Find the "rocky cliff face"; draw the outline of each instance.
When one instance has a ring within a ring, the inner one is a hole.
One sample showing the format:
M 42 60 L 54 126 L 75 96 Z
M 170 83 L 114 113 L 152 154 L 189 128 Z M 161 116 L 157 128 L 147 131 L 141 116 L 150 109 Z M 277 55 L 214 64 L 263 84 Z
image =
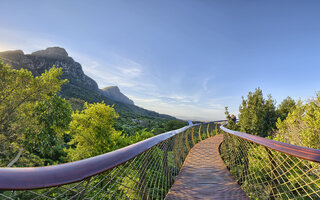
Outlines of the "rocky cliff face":
M 73 60 L 73 58 L 69 57 L 65 49 L 58 47 L 51 47 L 44 50 L 37 51 L 31 54 L 24 54 L 24 52 L 20 50 L 0 52 L 0 60 L 16 69 L 24 68 L 29 70 L 36 76 L 41 75 L 45 70 L 49 70 L 52 66 L 61 67 L 63 72 L 62 79 L 69 79 L 69 83 L 63 85 L 60 95 L 68 99 L 71 98 L 76 98 L 81 99 L 90 103 L 100 102 L 104 101 L 108 105 L 113 105 L 119 114 L 126 116 L 136 117 L 137 116 L 144 116 L 160 118 L 175 119 L 174 117 L 157 113 L 156 112 L 147 110 L 134 105 L 133 101 L 121 93 L 117 86 L 113 86 L 105 88 L 102 90 L 99 89 L 97 83 L 92 79 L 84 74 L 81 65 Z
M 134 105 L 133 101 L 120 92 L 119 88 L 116 86 L 107 87 L 102 90 L 99 89 L 97 83 L 92 79 L 84 74 L 82 67 L 79 63 L 74 61 L 72 57 L 69 57 L 65 49 L 58 47 L 50 47 L 46 49 L 34 52 L 31 54 L 24 54 L 24 52 L 20 50 L 0 52 L 0 59 L 11 66 L 16 69 L 25 68 L 31 71 L 36 76 L 40 75 L 47 70 L 48 70 L 54 65 L 57 67 L 61 67 L 63 72 L 62 78 L 70 80 L 68 84 L 62 87 L 62 93 L 65 97 L 69 97 L 81 93 L 85 95 L 90 93 L 88 91 L 93 91 L 110 99 L 116 101 L 128 104 Z
M 31 71 L 35 75 L 37 76 L 41 74 L 46 70 L 50 69 L 54 65 L 57 67 L 61 67 L 63 72 L 62 78 L 65 79 L 65 78 L 69 80 L 69 84 L 76 87 L 83 88 L 95 91 L 99 91 L 98 85 L 94 80 L 84 74 L 82 67 L 79 63 L 74 61 L 68 54 L 65 49 L 58 47 L 51 47 L 44 50 L 37 51 L 31 54 L 25 54 L 20 50 L 12 51 L 0 52 L 0 59 L 11 66 L 16 69 L 25 68 Z
M 111 87 L 106 87 L 101 90 L 102 95 L 103 95 L 111 99 L 116 101 L 121 102 L 128 104 L 134 105 L 134 102 L 127 97 L 123 94 L 122 94 L 117 86 L 109 86 Z

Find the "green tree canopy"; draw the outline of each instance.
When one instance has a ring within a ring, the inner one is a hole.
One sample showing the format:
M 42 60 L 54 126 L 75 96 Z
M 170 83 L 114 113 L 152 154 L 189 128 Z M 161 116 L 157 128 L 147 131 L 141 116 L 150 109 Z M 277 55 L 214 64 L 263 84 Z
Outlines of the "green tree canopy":
M 32 152 L 45 158 L 58 159 L 59 155 L 64 147 L 63 135 L 68 129 L 69 124 L 71 120 L 72 109 L 69 103 L 65 100 L 58 96 L 55 96 L 46 101 L 41 101 L 37 103 L 32 114 L 33 119 L 35 120 L 35 125 L 26 127 L 26 131 L 24 143 L 27 149 Z
M 275 103 L 271 96 L 272 95 L 268 95 L 268 99 L 264 99 L 262 91 L 259 87 L 253 92 L 249 92 L 247 99 L 242 98 L 242 104 L 240 107 L 239 123 L 241 131 L 255 135 L 258 135 L 263 137 L 270 136 L 275 126 L 276 121 L 277 117 L 275 107 Z
M 171 120 L 167 122 L 164 125 L 164 130 L 165 132 L 178 129 L 183 127 L 186 126 L 186 122 L 178 120 Z
M 1 141 L 0 150 L 0 164 L 5 166 L 13 159 L 23 146 L 26 127 L 33 126 L 36 120 L 32 117 L 34 109 L 38 101 L 44 101 L 51 98 L 61 89 L 61 85 L 68 80 L 59 80 L 62 73 L 60 68 L 52 67 L 49 71 L 45 71 L 41 76 L 34 77 L 30 71 L 24 69 L 16 70 L 7 65 L 0 63 L 0 143 Z M 30 152 L 26 151 L 24 155 L 28 156 Z M 30 158 L 34 158 L 34 156 L 30 156 Z
M 295 107 L 296 103 L 292 98 L 288 96 L 286 99 L 284 99 L 278 107 L 277 111 L 278 117 L 280 117 L 281 120 L 283 120 L 288 116 L 289 112 L 293 110 Z
M 228 121 L 226 127 L 227 128 L 233 130 L 239 130 L 239 125 L 240 124 L 236 123 L 236 116 L 232 114 L 231 116 L 228 109 L 228 107 L 225 107 L 225 112 L 226 118 Z
M 282 121 L 279 118 L 277 122 L 278 133 L 275 138 L 277 140 L 297 145 L 302 146 L 313 148 L 320 149 L 320 93 L 318 93 L 316 97 L 308 102 L 304 104 L 299 100 L 295 106 L 292 110 L 288 115 L 286 119 Z
M 77 160 L 99 155 L 108 152 L 115 150 L 126 145 L 125 137 L 122 135 L 121 131 L 116 131 L 113 126 L 114 125 L 114 121 L 118 116 L 113 107 L 107 106 L 103 103 L 96 103 L 92 104 L 84 103 L 84 110 L 74 112 L 72 116 L 72 120 L 70 124 L 70 133 L 73 138 L 69 144 L 75 148 L 69 149 L 68 154 L 72 160 Z

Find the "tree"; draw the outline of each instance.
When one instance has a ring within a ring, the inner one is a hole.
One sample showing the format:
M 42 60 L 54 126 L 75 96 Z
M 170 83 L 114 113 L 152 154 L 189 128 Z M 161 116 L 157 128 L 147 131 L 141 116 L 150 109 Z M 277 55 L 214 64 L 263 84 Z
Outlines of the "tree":
M 64 99 L 58 96 L 54 96 L 48 100 L 36 103 L 32 116 L 35 120 L 35 124 L 32 126 L 27 126 L 25 132 L 26 132 L 25 137 L 24 143 L 26 148 L 31 152 L 35 153 L 43 158 L 49 158 L 54 160 L 58 160 L 63 151 L 64 143 L 63 139 L 63 135 L 68 129 L 69 124 L 71 120 L 72 109 L 69 103 Z
M 320 116 L 320 93 L 318 93 L 316 97 L 308 102 L 304 104 L 299 100 L 289 114 L 285 120 L 278 119 L 277 124 L 278 132 L 275 139 L 283 142 L 290 143 L 296 145 L 308 147 L 313 148 L 320 149 L 320 120 L 319 122 Z
M 84 110 L 80 111 L 77 111 L 72 114 L 72 120 L 70 124 L 70 132 L 72 139 L 69 144 L 73 147 L 68 150 L 68 154 L 72 160 L 77 160 L 99 155 L 108 152 L 115 150 L 124 146 L 126 146 L 125 137 L 123 136 L 121 131 L 116 131 L 113 126 L 114 125 L 114 121 L 118 116 L 113 107 L 107 106 L 103 103 L 96 103 L 92 104 L 84 103 Z
M 7 65 L 0 63 L 0 138 L 1 142 L 0 149 L 0 164 L 6 166 L 15 156 L 20 155 L 21 149 L 23 146 L 24 132 L 22 130 L 26 127 L 30 126 L 34 121 L 32 114 L 34 107 L 38 101 L 44 101 L 49 99 L 59 91 L 63 83 L 67 82 L 67 80 L 60 80 L 62 70 L 53 66 L 49 71 L 45 71 L 41 76 L 34 77 L 30 71 L 24 69 L 16 70 Z M 27 150 L 23 155 L 29 154 Z
M 150 132 L 145 129 L 142 130 L 138 132 L 136 132 L 136 134 L 126 138 L 126 144 L 128 145 L 133 144 L 146 139 L 151 137 L 154 136 L 152 132 Z
M 171 120 L 167 122 L 164 125 L 164 130 L 165 132 L 178 129 L 183 127 L 186 126 L 186 122 L 178 120 Z
M 239 125 L 240 124 L 236 123 L 236 116 L 232 114 L 231 116 L 228 110 L 228 107 L 225 107 L 225 112 L 226 118 L 228 121 L 227 126 L 226 124 L 226 128 L 233 130 L 239 130 Z
M 272 95 L 268 95 L 268 99 L 266 101 L 263 97 L 262 89 L 257 88 L 254 93 L 250 92 L 245 100 L 242 96 L 242 104 L 240 107 L 239 123 L 241 131 L 255 135 L 260 135 L 258 136 L 266 137 L 271 135 L 275 127 L 276 119 L 275 103 L 271 96 Z
M 284 99 L 278 107 L 277 112 L 278 116 L 282 121 L 288 116 L 289 112 L 291 112 L 295 107 L 296 103 L 292 98 L 288 96 L 286 99 Z

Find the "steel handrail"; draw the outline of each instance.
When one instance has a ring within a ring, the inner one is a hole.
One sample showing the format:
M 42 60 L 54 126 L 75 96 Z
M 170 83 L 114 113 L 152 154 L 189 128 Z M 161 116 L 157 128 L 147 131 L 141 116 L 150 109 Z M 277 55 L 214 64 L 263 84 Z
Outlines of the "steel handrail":
M 134 144 L 128 146 L 111 152 L 90 158 L 78 161 L 63 164 L 41 167 L 0 168 L 0 190 L 25 190 L 45 188 L 63 185 L 80 181 L 100 173 L 104 172 L 120 165 L 132 159 L 163 141 L 168 139 L 190 128 L 195 126 L 207 124 L 213 122 L 208 122 L 206 123 L 189 125 L 179 129 L 163 133 Z M 212 121 L 215 122 L 224 122 L 227 120 L 221 120 L 219 121 Z
M 298 146 L 273 140 L 253 135 L 241 132 L 228 129 L 223 125 L 219 127 L 219 128 L 227 133 L 228 133 L 239 137 L 252 142 L 277 151 L 293 156 L 303 159 L 320 163 L 320 150 L 316 149 Z

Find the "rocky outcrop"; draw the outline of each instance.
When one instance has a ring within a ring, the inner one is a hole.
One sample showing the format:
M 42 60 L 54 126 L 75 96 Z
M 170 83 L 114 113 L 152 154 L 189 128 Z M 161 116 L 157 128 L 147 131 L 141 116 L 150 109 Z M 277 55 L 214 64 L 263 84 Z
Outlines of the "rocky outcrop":
M 16 69 L 24 68 L 29 70 L 36 76 L 41 75 L 45 70 L 49 70 L 52 66 L 61 67 L 63 72 L 62 79 L 67 79 L 70 81 L 66 84 L 62 85 L 61 92 L 58 94 L 67 99 L 74 98 L 81 99 L 90 103 L 101 102 L 102 101 L 108 105 L 114 105 L 117 112 L 121 115 L 125 115 L 132 114 L 135 118 L 136 115 L 160 118 L 175 119 L 174 117 L 167 115 L 161 114 L 135 106 L 133 101 L 120 92 L 119 88 L 115 86 L 108 87 L 101 90 L 98 87 L 97 83 L 92 79 L 84 74 L 82 67 L 79 63 L 74 61 L 72 57 L 69 56 L 65 49 L 58 47 L 51 47 L 44 50 L 37 51 L 30 54 L 24 54 L 24 52 L 20 50 L 0 52 L 0 60 Z
M 56 47 L 50 47 L 46 49 L 34 52 L 30 54 L 24 54 L 24 52 L 20 50 L 0 52 L 0 59 L 11 66 L 16 69 L 25 68 L 29 70 L 36 76 L 40 75 L 47 70 L 48 70 L 54 65 L 62 68 L 63 73 L 61 79 L 68 79 L 70 83 L 68 83 L 62 87 L 62 96 L 69 97 L 72 92 L 79 94 L 79 93 L 86 94 L 90 93 L 88 91 L 93 91 L 100 95 L 102 95 L 112 100 L 132 105 L 134 105 L 133 101 L 120 92 L 119 88 L 116 86 L 107 87 L 101 90 L 98 87 L 97 83 L 92 79 L 84 74 L 82 67 L 79 63 L 74 61 L 72 57 L 69 57 L 67 52 L 64 48 Z
M 116 86 L 109 86 L 111 87 L 106 87 L 101 90 L 102 95 L 116 101 L 128 104 L 134 105 L 134 102 L 128 98 L 128 97 L 121 93 L 119 88 Z
M 62 68 L 63 74 L 61 78 L 69 80 L 69 84 L 79 87 L 99 92 L 98 84 L 92 79 L 84 74 L 82 67 L 79 63 L 74 61 L 68 54 L 65 49 L 58 47 L 51 47 L 44 50 L 37 51 L 31 54 L 25 54 L 20 50 L 12 51 L 0 52 L 0 59 L 11 66 L 16 69 L 25 68 L 31 71 L 36 76 L 40 75 L 47 70 L 48 70 L 54 65 Z
M 32 53 L 31 55 L 42 57 L 44 57 L 56 59 L 61 59 L 68 58 L 68 54 L 64 48 L 56 47 L 50 47 L 44 50 L 40 50 Z

